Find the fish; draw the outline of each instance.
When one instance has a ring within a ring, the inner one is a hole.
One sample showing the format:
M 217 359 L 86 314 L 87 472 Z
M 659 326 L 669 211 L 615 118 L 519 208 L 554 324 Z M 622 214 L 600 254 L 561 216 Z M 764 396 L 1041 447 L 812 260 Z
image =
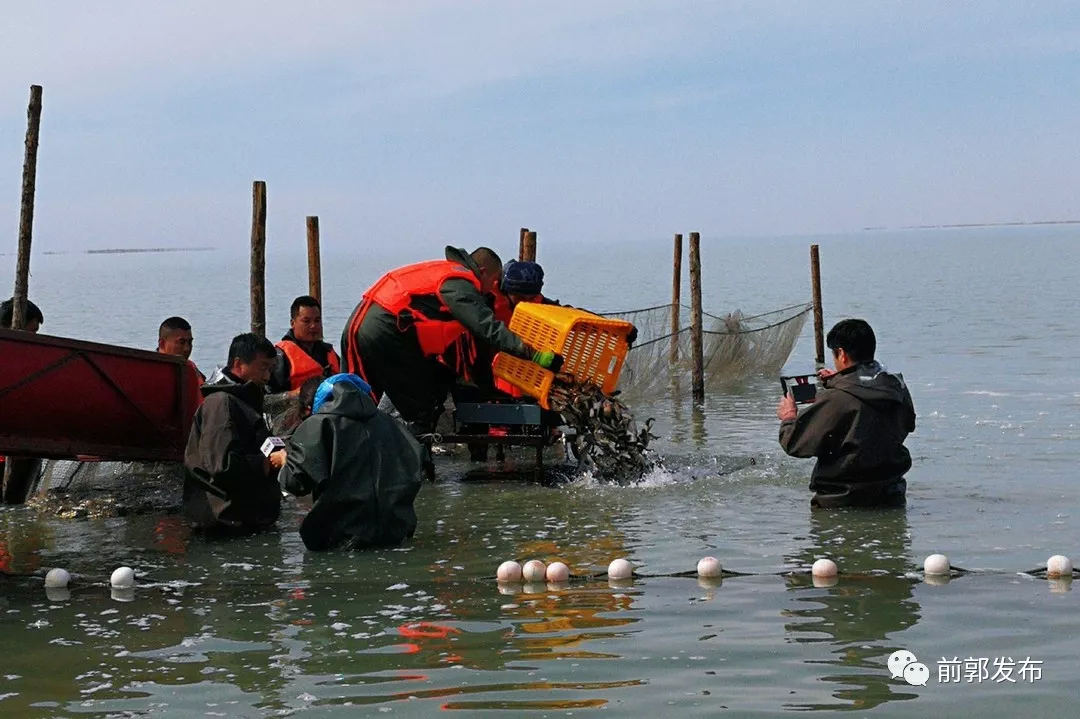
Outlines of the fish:
M 649 447 L 650 442 L 658 437 L 652 433 L 654 418 L 649 418 L 638 430 L 633 412 L 617 398 L 617 392 L 608 395 L 594 384 L 576 381 L 569 375 L 561 374 L 556 376 L 549 394 L 549 405 L 562 416 L 564 423 L 575 431 L 574 439 L 568 443 L 582 470 L 590 472 L 597 480 L 621 484 L 629 484 L 639 481 L 647 473 L 660 465 L 660 459 Z

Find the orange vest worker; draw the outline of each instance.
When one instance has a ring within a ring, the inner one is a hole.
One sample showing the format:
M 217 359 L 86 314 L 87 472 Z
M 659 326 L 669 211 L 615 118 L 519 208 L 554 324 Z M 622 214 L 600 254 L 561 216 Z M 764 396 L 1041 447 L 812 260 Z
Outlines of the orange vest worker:
M 290 340 L 283 340 L 274 345 L 281 350 L 289 362 L 290 374 L 289 378 L 290 390 L 298 390 L 307 380 L 325 375 L 325 368 L 316 361 L 296 343 Z M 340 360 L 333 348 L 329 348 L 327 354 L 328 366 L 332 374 L 340 374 Z

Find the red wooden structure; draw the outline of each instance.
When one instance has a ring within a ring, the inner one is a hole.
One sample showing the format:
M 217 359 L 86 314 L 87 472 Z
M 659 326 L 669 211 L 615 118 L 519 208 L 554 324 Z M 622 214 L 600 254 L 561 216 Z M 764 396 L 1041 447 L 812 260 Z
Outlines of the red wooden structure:
M 0 455 L 64 458 L 87 456 L 110 460 L 182 461 L 188 433 L 199 400 L 199 383 L 194 367 L 182 358 L 153 352 L 17 331 L 0 330 Z

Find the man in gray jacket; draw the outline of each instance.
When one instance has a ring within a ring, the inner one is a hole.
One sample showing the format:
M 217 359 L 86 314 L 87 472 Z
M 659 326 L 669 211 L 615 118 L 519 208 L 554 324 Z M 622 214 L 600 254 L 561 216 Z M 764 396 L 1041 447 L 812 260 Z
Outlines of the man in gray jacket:
M 184 456 L 186 475 L 184 490 L 185 513 L 194 526 L 199 529 L 241 533 L 271 527 L 279 517 L 281 496 L 276 476 L 285 459 L 285 452 L 280 450 L 267 457 L 263 455 L 261 447 L 270 434 L 263 416 L 263 402 L 265 387 L 275 362 L 275 347 L 267 340 L 250 332 L 234 337 L 231 344 L 226 368 L 201 387 L 204 401 L 195 414 Z
M 906 494 L 905 474 L 911 467 L 911 457 L 904 444 L 907 435 L 915 430 L 915 412 L 911 396 L 900 374 L 889 374 L 875 359 L 876 338 L 869 324 L 859 318 L 838 322 L 827 335 L 827 345 L 832 351 L 837 371 L 821 370 L 818 375 L 823 388 L 809 407 L 800 414 L 792 396 L 787 394 L 780 402 L 776 412 L 780 420 L 779 441 L 786 454 L 802 458 L 816 457 L 817 461 L 811 476 L 810 488 L 815 491 L 811 506 L 826 508 L 854 506 L 904 506 Z

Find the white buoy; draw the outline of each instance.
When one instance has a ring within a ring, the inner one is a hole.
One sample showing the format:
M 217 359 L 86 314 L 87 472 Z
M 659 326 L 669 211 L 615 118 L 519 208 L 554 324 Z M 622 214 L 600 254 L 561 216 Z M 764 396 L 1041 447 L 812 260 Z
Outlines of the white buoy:
M 533 559 L 527 562 L 522 569 L 522 576 L 525 582 L 544 582 L 546 575 L 546 566 L 542 561 Z
M 53 568 L 45 575 L 45 588 L 62 588 L 67 587 L 70 582 L 71 577 L 68 571 L 62 568 Z
M 632 578 L 633 572 L 633 566 L 627 559 L 619 558 L 612 561 L 608 567 L 608 575 L 609 579 L 619 580 Z
M 812 575 L 816 577 L 821 577 L 825 578 L 838 576 L 838 568 L 836 563 L 831 560 L 822 558 L 816 561 L 812 567 Z
M 707 556 L 698 561 L 697 567 L 697 572 L 699 577 L 713 578 L 722 576 L 722 569 L 720 561 L 714 557 Z
M 1056 578 L 1066 576 L 1071 576 L 1073 569 L 1071 560 L 1067 557 L 1062 555 L 1054 555 L 1047 560 L 1047 577 Z
M 497 578 L 499 582 L 506 582 L 511 583 L 516 582 L 520 582 L 522 578 L 522 567 L 518 562 L 511 560 L 501 563 L 497 570 Z
M 569 567 L 563 562 L 556 561 L 548 565 L 546 569 L 546 578 L 548 582 L 555 583 L 564 583 L 569 580 L 570 572 Z
M 112 574 L 110 579 L 110 583 L 113 588 L 122 589 L 128 589 L 134 587 L 135 581 L 133 568 L 123 566 L 116 569 Z
M 924 573 L 927 575 L 949 575 L 951 571 L 951 567 L 947 556 L 942 554 L 931 554 L 924 561 Z

